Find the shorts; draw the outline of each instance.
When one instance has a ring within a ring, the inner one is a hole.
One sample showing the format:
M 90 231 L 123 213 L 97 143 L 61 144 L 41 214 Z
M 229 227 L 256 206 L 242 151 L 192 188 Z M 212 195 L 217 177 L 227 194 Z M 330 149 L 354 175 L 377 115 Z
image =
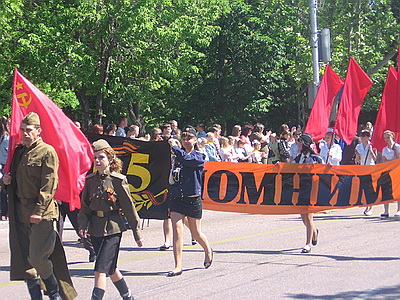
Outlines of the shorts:
M 185 216 L 191 217 L 197 219 L 201 219 L 202 217 L 202 200 L 200 196 L 196 197 L 189 197 L 175 198 L 171 198 L 170 209 L 171 212 L 176 212 L 181 214 Z
M 115 272 L 117 265 L 118 256 L 119 252 L 121 239 L 122 237 L 122 233 L 118 233 L 113 235 L 101 237 L 97 237 L 91 236 L 91 240 L 96 254 L 96 259 L 95 266 L 94 270 L 101 273 L 105 273 L 112 276 Z

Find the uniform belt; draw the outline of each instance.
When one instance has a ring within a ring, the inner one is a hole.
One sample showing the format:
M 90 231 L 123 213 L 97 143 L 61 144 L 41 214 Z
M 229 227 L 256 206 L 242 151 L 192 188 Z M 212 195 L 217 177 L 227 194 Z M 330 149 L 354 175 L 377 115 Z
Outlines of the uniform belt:
M 119 214 L 119 210 L 112 210 L 108 211 L 93 211 L 92 213 L 98 217 L 102 218 L 107 216 L 114 215 L 115 215 Z
M 22 203 L 20 204 L 26 205 L 36 203 L 38 198 L 19 198 L 19 201 Z

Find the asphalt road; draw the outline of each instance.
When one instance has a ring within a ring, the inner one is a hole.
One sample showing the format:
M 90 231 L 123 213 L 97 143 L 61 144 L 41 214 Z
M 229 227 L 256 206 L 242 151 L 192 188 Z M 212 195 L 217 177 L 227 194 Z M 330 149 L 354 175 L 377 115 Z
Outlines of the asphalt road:
M 365 217 L 361 208 L 315 214 L 315 220 L 320 232 L 318 245 L 308 254 L 300 254 L 305 238 L 305 229 L 298 215 L 265 216 L 205 211 L 203 221 L 203 231 L 207 236 L 215 252 L 213 265 L 207 270 L 203 268 L 204 255 L 200 246 L 191 246 L 189 231 L 185 229 L 185 248 L 183 256 L 184 273 L 180 276 L 169 279 L 165 274 L 173 268 L 173 251 L 158 251 L 158 246 L 162 245 L 162 221 L 152 220 L 145 222 L 143 232 L 145 243 L 144 248 L 137 248 L 130 231 L 124 234 L 118 265 L 132 291 L 136 299 L 396 299 L 400 299 L 400 218 L 380 219 L 381 207 L 373 207 L 373 216 Z M 77 237 L 68 222 L 64 234 L 64 244 L 74 284 L 79 294 L 78 299 L 90 299 L 93 283 L 93 264 L 87 261 L 88 253 L 77 241 Z M 8 223 L 4 221 L 0 221 L 0 238 L 2 242 L 0 249 L 0 299 L 30 299 L 24 282 L 9 282 L 9 273 Z M 109 279 L 105 299 L 120 299 L 119 295 Z M 393 216 L 395 204 L 391 204 L 391 213 Z

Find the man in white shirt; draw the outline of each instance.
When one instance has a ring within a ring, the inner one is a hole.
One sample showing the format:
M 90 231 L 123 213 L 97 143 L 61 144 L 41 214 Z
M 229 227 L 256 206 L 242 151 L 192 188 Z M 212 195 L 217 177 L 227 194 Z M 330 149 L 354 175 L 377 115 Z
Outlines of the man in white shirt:
M 329 164 L 339 166 L 342 159 L 342 150 L 340 146 L 334 142 L 335 136 L 334 132 L 330 127 L 324 138 L 324 141 L 320 143 L 320 155 L 322 159 L 324 164 Z

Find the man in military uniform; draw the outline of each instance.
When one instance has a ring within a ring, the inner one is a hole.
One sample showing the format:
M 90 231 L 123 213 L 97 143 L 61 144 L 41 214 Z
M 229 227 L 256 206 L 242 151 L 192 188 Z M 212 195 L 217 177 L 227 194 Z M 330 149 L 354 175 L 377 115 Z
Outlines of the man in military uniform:
M 59 163 L 57 154 L 53 147 L 43 142 L 40 136 L 41 130 L 39 116 L 35 113 L 31 112 L 23 118 L 21 126 L 22 141 L 16 149 L 12 161 L 10 174 L 5 174 L 2 181 L 7 187 L 10 198 L 10 216 L 11 280 L 26 280 L 31 299 L 42 299 L 42 293 L 40 287 L 40 277 L 44 284 L 50 299 L 61 299 L 60 292 L 65 299 L 73 299 L 76 295 L 66 264 L 64 253 L 54 226 L 59 214 L 57 204 L 53 197 L 58 185 L 58 169 Z M 61 290 L 57 280 L 62 283 Z M 53 270 L 54 266 L 59 270 Z

